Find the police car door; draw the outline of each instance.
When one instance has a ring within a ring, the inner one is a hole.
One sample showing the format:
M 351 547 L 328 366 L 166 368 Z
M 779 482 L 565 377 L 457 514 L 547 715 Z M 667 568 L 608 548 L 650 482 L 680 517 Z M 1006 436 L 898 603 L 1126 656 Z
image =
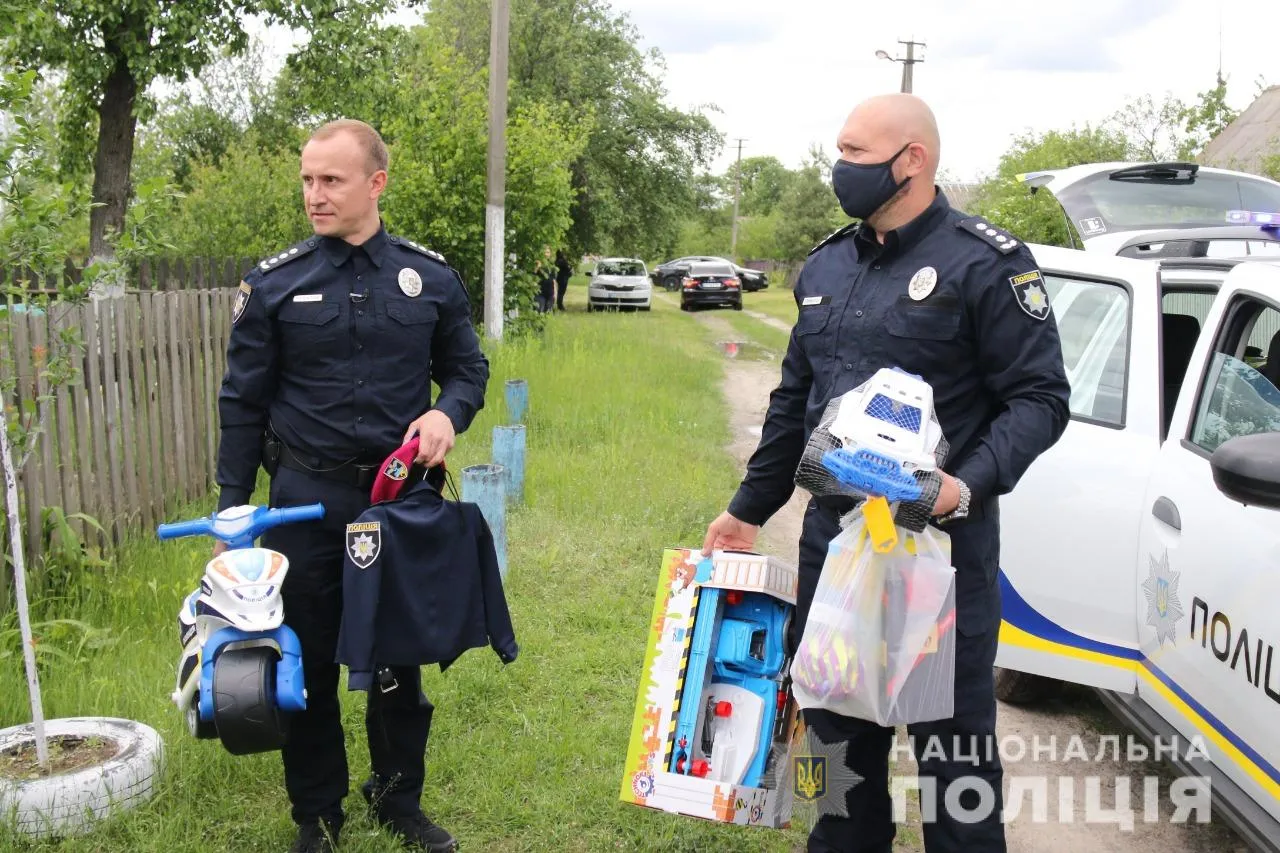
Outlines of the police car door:
M 1032 247 L 1045 279 L 1062 340 L 1064 360 L 1071 386 L 1071 421 L 1058 443 L 1032 465 L 1013 492 L 1001 500 L 1001 543 L 1002 625 L 996 666 L 1092 686 L 1132 692 L 1137 644 L 1133 590 L 1139 529 L 1138 509 L 1158 450 L 1157 323 L 1159 312 L 1157 266 L 1149 262 L 1050 247 Z
M 1242 264 L 1229 273 L 1208 311 L 1147 490 L 1135 598 L 1139 614 L 1138 635 L 1142 656 L 1137 689 L 1139 696 L 1190 741 L 1205 748 L 1216 767 L 1275 817 L 1280 817 L 1280 732 L 1274 724 L 1280 712 L 1280 624 L 1275 617 L 1275 603 L 1280 595 L 1280 511 L 1235 503 L 1216 488 L 1209 460 L 1211 452 L 1230 437 L 1280 429 L 1280 266 Z

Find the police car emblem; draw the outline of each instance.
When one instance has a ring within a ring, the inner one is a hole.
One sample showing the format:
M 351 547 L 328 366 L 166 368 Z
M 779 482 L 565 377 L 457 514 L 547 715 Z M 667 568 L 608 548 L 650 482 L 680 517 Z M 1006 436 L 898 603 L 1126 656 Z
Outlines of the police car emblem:
M 406 479 L 409 473 L 409 468 L 398 458 L 392 458 L 384 470 L 384 475 L 389 478 L 396 481 L 401 481 Z
M 1044 287 L 1043 279 L 1038 269 L 1010 277 L 1009 281 L 1016 297 L 1019 307 L 1030 316 L 1041 321 L 1047 319 L 1050 313 L 1050 306 L 1047 292 Z
M 348 553 L 353 563 L 360 569 L 366 569 L 375 561 L 380 553 L 381 541 L 380 522 L 366 522 L 348 524 L 346 528 L 346 545 Z
M 398 278 L 398 283 L 401 290 L 409 297 L 416 297 L 421 293 L 422 287 L 422 281 L 417 271 L 410 268 L 402 268 L 399 273 Z
M 916 301 L 924 300 L 934 289 L 937 281 L 937 272 L 932 266 L 926 266 L 915 273 L 910 281 L 908 291 L 911 298 Z
M 1181 574 L 1171 570 L 1166 549 L 1158 561 L 1153 555 L 1149 555 L 1149 576 L 1142 585 L 1148 604 L 1147 624 L 1155 629 L 1157 642 L 1162 647 L 1166 639 L 1172 644 L 1176 644 L 1176 631 L 1177 623 L 1184 615 L 1178 593 L 1178 582 Z
M 233 307 L 232 318 L 233 325 L 237 323 L 241 318 L 246 308 L 252 293 L 252 287 L 243 280 L 239 285 L 239 287 Z

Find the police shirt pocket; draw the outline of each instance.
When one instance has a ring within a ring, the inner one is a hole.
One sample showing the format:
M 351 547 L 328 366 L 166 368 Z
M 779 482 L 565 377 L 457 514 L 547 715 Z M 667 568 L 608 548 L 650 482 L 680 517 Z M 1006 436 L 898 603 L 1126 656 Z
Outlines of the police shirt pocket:
M 387 313 L 390 318 L 405 326 L 416 326 L 434 322 L 437 318 L 437 311 L 435 305 L 429 302 L 390 302 L 387 307 Z
M 886 320 L 886 329 L 890 335 L 897 337 L 924 340 L 945 341 L 954 339 L 959 332 L 961 317 L 959 303 L 952 297 L 935 298 L 920 303 L 903 296 L 889 313 Z
M 803 336 L 819 333 L 825 326 L 830 316 L 830 305 L 817 305 L 816 306 L 802 307 L 799 312 L 795 327 L 796 336 Z
M 289 302 L 283 303 L 278 314 L 284 351 L 304 356 L 309 360 L 322 361 L 334 352 L 333 346 L 344 333 L 343 324 L 335 322 L 341 313 L 340 307 L 335 303 Z

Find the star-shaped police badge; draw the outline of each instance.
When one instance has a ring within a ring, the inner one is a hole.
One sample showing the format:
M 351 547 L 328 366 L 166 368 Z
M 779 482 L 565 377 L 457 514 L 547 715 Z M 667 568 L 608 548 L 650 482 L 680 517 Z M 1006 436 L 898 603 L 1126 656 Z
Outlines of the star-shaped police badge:
M 1155 629 L 1158 642 L 1162 645 L 1167 638 L 1171 644 L 1176 644 L 1176 633 L 1177 621 L 1184 615 L 1178 595 L 1177 585 L 1181 574 L 1170 569 L 1167 549 L 1158 560 L 1153 556 L 1149 556 L 1149 577 L 1142 585 L 1148 602 L 1147 624 Z
M 802 742 L 792 757 L 790 774 L 795 798 L 801 802 L 815 802 L 820 816 L 825 815 L 848 817 L 847 793 L 864 779 L 847 766 L 846 759 L 848 743 L 843 741 L 832 744 L 825 743 L 810 727 L 806 727 Z

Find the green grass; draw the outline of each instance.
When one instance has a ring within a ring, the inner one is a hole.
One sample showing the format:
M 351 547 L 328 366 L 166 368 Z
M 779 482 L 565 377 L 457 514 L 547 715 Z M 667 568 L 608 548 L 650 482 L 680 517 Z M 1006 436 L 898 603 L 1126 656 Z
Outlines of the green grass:
M 739 335 L 767 349 L 774 354 L 775 359 L 780 361 L 786 352 L 790 337 L 789 333 L 742 312 L 733 311 L 716 314 L 725 318 Z
M 744 309 L 755 311 L 767 314 L 790 325 L 794 324 L 798 310 L 794 300 L 794 294 L 793 290 L 772 286 L 768 289 L 744 295 Z
M 585 314 L 585 288 L 569 290 L 570 312 L 552 317 L 542 339 L 487 348 L 493 367 L 488 406 L 461 440 L 450 461 L 454 471 L 489 459 L 491 429 L 503 417 L 503 380 L 524 377 L 530 386 L 525 504 L 510 515 L 508 596 L 521 648 L 519 660 L 504 669 L 489 649 L 472 650 L 446 673 L 424 667 L 424 689 L 436 705 L 423 807 L 472 851 L 788 851 L 803 847 L 804 821 L 785 831 L 725 826 L 623 804 L 617 799 L 662 548 L 699 545 L 707 522 L 724 507 L 738 481 L 736 468 L 723 449 L 729 433 L 719 389 L 723 359 L 694 319 L 657 300 L 651 314 Z M 35 853 L 107 851 L 281 851 L 293 837 L 278 754 L 231 757 L 217 743 L 191 739 L 169 699 L 178 652 L 175 612 L 198 578 L 210 544 L 200 540 L 162 544 L 142 535 L 120 550 L 111 569 L 89 578 L 59 600 L 38 602 L 39 618 L 74 617 L 106 632 L 78 650 L 74 632 L 45 644 L 69 653 L 67 660 L 48 656 L 42 673 L 46 716 L 109 715 L 139 720 L 161 731 L 168 764 L 154 801 L 106 823 L 88 837 L 35 844 L 0 835 L 0 849 Z M 399 849 L 366 819 L 356 787 L 369 769 L 363 731 L 364 695 L 342 692 L 352 786 L 342 850 L 357 853 Z M 0 728 L 30 720 L 16 641 L 0 647 Z M 0 640 L 12 640 L 11 624 L 0 623 Z M 206 503 L 188 508 L 187 516 L 208 512 Z

